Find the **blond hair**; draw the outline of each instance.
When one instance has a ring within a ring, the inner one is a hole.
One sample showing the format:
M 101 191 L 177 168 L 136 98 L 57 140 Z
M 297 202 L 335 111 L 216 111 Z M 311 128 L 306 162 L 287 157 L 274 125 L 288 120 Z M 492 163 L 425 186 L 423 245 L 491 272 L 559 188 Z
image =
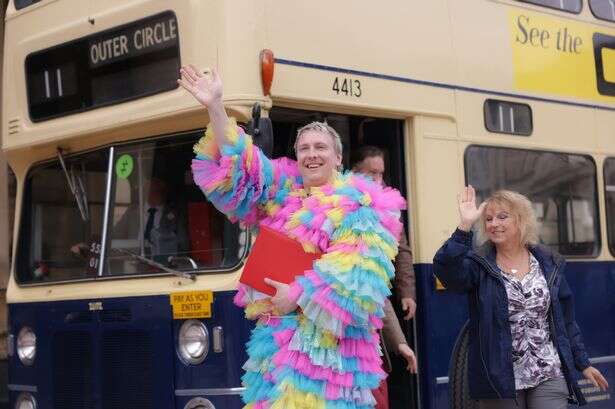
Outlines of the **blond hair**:
M 297 135 L 295 140 L 294 147 L 295 152 L 296 152 L 299 139 L 302 134 L 309 131 L 313 131 L 323 133 L 327 135 L 332 139 L 335 151 L 337 155 L 342 155 L 343 151 L 343 147 L 340 136 L 335 129 L 330 126 L 325 122 L 314 121 L 302 127 L 297 131 Z
M 516 220 L 520 233 L 520 244 L 524 246 L 537 244 L 539 240 L 538 235 L 538 224 L 535 213 L 532 206 L 532 202 L 525 196 L 517 192 L 506 190 L 499 190 L 494 193 L 485 200 L 487 207 L 493 204 L 507 208 Z M 483 212 L 479 229 L 480 236 L 485 242 L 486 238 L 485 228 L 486 218 L 486 212 Z

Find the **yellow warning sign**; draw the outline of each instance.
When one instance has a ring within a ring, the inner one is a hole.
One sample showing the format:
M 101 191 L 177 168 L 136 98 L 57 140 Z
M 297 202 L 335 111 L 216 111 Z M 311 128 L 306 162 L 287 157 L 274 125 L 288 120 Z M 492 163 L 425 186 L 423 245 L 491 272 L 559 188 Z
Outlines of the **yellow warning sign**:
M 210 290 L 204 290 L 202 291 L 193 291 L 179 292 L 170 294 L 170 302 L 173 312 L 173 319 L 211 318 L 212 314 L 211 308 L 213 301 L 213 292 Z

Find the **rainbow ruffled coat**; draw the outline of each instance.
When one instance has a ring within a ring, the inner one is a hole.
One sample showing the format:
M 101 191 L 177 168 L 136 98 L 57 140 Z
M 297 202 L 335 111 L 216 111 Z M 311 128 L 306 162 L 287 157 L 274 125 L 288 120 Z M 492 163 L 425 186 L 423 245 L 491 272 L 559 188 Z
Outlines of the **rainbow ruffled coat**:
M 300 307 L 296 312 L 283 316 L 275 316 L 267 299 L 255 300 L 249 288 L 241 285 L 234 301 L 246 309 L 246 317 L 258 320 L 247 346 L 249 358 L 244 367 L 245 373 L 242 379 L 246 390 L 242 396 L 247 408 L 300 409 L 328 409 L 373 408 L 375 401 L 371 392 L 385 375 L 382 369 L 377 330 L 382 324 L 384 298 L 390 294 L 390 280 L 394 273 L 393 260 L 397 251 L 397 241 L 401 231 L 400 210 L 406 205 L 398 191 L 381 187 L 363 177 L 350 173 L 338 174 L 333 182 L 319 188 L 311 188 L 309 197 L 303 186 L 296 162 L 285 158 L 270 160 L 253 144 L 251 139 L 232 120 L 226 131 L 228 143 L 219 149 L 210 130 L 195 146 L 196 159 L 191 163 L 195 181 L 213 204 L 233 221 L 266 225 L 300 242 L 306 251 L 324 253 L 311 269 L 290 285 L 291 295 Z

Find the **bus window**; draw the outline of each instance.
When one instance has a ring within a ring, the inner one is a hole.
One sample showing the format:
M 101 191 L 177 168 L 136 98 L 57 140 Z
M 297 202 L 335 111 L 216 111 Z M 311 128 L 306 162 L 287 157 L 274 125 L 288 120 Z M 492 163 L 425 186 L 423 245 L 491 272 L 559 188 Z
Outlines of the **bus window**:
M 500 189 L 507 189 L 517 191 L 525 195 L 532 201 L 540 227 L 539 241 L 565 255 L 578 256 L 596 256 L 599 251 L 599 228 L 597 204 L 595 163 L 590 157 L 581 155 L 483 146 L 470 146 L 465 153 L 466 180 L 476 188 L 481 199 Z
M 38 2 L 39 0 L 15 0 L 15 8 L 18 10 L 26 7 Z
M 607 232 L 609 248 L 612 254 L 615 255 L 615 158 L 606 158 L 604 165 L 604 175 L 607 223 Z
M 164 273 L 165 272 L 133 256 L 138 255 L 172 268 L 185 271 L 209 269 L 231 268 L 237 265 L 243 255 L 245 240 L 244 234 L 238 226 L 229 222 L 208 202 L 193 182 L 189 169 L 193 154 L 192 148 L 201 133 L 178 138 L 150 141 L 117 148 L 114 157 L 114 166 L 111 221 L 109 229 L 110 249 L 108 260 L 108 275 Z
M 560 10 L 577 14 L 580 13 L 582 6 L 582 0 L 517 0 L 522 2 L 534 4 Z
M 28 175 L 25 185 L 23 213 L 21 219 L 20 239 L 17 263 L 17 278 L 22 283 L 28 283 L 44 281 L 59 281 L 91 277 L 95 276 L 98 265 L 97 259 L 89 256 L 97 253 L 100 249 L 100 243 L 105 195 L 106 178 L 108 163 L 108 150 L 102 150 L 65 159 L 66 173 L 58 160 L 36 167 Z M 71 178 L 77 186 L 82 187 L 83 193 L 73 194 L 66 178 Z M 77 201 L 83 201 L 81 212 Z
M 485 126 L 489 132 L 493 132 L 529 136 L 532 132 L 532 114 L 530 105 L 489 99 L 484 102 L 484 114 Z
M 615 22 L 615 0 L 589 0 L 590 9 L 596 18 L 609 21 Z
M 20 283 L 28 284 L 44 281 L 60 281 L 95 278 L 99 272 L 109 275 L 168 273 L 146 261 L 151 260 L 166 267 L 181 271 L 224 270 L 235 268 L 247 250 L 247 232 L 229 221 L 208 202 L 193 182 L 189 167 L 193 156 L 192 147 L 200 136 L 200 132 L 177 137 L 156 140 L 114 148 L 113 165 L 109 165 L 109 148 L 65 159 L 66 172 L 59 160 L 34 168 L 27 177 L 17 263 L 17 276 Z M 108 172 L 112 172 L 109 203 L 109 220 L 107 236 L 103 238 L 103 225 Z M 106 260 L 100 260 L 102 240 L 107 240 Z M 79 187 L 75 194 L 67 182 L 67 178 Z

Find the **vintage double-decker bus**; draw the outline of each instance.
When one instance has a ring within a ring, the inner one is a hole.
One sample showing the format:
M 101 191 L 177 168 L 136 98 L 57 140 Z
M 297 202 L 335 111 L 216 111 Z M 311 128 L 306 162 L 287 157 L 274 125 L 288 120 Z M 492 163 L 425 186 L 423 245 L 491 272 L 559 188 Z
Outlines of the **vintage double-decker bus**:
M 457 223 L 455 194 L 466 182 L 476 186 L 481 197 L 503 186 L 526 194 L 532 199 L 541 224 L 541 241 L 570 258 L 566 274 L 576 297 L 576 311 L 592 361 L 615 385 L 615 333 L 613 285 L 615 274 L 615 10 L 610 0 L 432 0 L 428 2 L 275 2 L 124 0 L 10 0 L 6 14 L 2 100 L 2 148 L 17 178 L 14 254 L 7 294 L 9 309 L 9 385 L 11 409 L 138 408 L 239 408 L 245 344 L 251 325 L 231 302 L 253 233 L 224 219 L 205 199 L 191 179 L 192 147 L 208 123 L 207 112 L 176 84 L 180 64 L 218 68 L 224 80 L 226 108 L 238 121 L 258 130 L 258 139 L 274 157 L 291 154 L 297 127 L 315 119 L 325 120 L 340 132 L 345 146 L 345 164 L 351 151 L 362 144 L 374 144 L 386 151 L 387 182 L 408 197 L 406 226 L 411 239 L 417 277 L 417 314 L 407 334 L 419 357 L 419 375 L 411 377 L 398 368 L 391 377 L 392 407 L 446 408 L 472 405 L 463 384 L 464 342 L 454 343 L 467 316 L 466 299 L 441 287 L 432 275 L 432 256 Z M 580 382 L 594 408 L 612 407 L 611 395 Z M 269 120 L 255 120 L 255 103 Z

